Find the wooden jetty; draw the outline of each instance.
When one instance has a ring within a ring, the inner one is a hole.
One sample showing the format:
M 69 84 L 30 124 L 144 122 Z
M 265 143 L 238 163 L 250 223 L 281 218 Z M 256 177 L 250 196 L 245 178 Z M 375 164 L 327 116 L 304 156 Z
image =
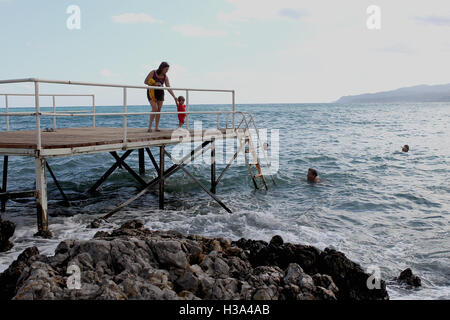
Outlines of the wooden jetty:
M 228 90 L 152 87 L 37 79 L 36 78 L 12 80 L 0 80 L 0 84 L 32 82 L 35 90 L 33 94 L 0 94 L 5 96 L 6 110 L 0 116 L 6 117 L 6 131 L 0 132 L 0 155 L 4 157 L 2 183 L 0 190 L 1 210 L 5 212 L 7 200 L 24 197 L 36 197 L 38 237 L 51 237 L 48 220 L 47 187 L 47 171 L 51 175 L 66 204 L 70 203 L 47 161 L 48 158 L 97 153 L 109 153 L 116 161 L 88 191 L 92 193 L 119 167 L 124 167 L 142 187 L 141 191 L 136 195 L 105 215 L 105 220 L 158 184 L 159 188 L 159 208 L 164 210 L 164 181 L 177 171 L 182 170 L 227 211 L 232 212 L 216 195 L 216 187 L 240 152 L 244 152 L 247 166 L 255 188 L 263 187 L 267 189 L 267 184 L 262 171 L 262 162 L 256 150 L 261 143 L 255 121 L 251 114 L 235 110 L 235 90 Z M 92 96 L 92 111 L 56 111 L 55 98 L 56 94 L 39 94 L 39 83 L 118 88 L 123 89 L 123 111 L 119 113 L 96 113 L 94 94 L 84 96 Z M 146 89 L 180 90 L 186 92 L 186 112 L 127 112 L 127 91 L 127 89 Z M 7 191 L 9 156 L 26 156 L 34 158 L 36 183 L 36 190 Z M 162 129 L 158 132 L 148 132 L 146 128 L 127 128 L 127 116 L 186 113 L 186 130 Z M 193 112 L 189 111 L 189 95 L 190 91 L 227 92 L 232 94 L 231 111 L 209 111 Z M 239 146 L 231 161 L 226 166 L 218 177 L 216 176 L 215 145 L 217 139 L 237 139 Z M 194 176 L 189 171 L 185 166 L 209 150 L 211 158 L 211 186 L 206 187 Z M 35 112 L 10 112 L 8 97 L 21 95 L 34 96 Z M 189 130 L 189 117 L 198 114 L 217 115 L 217 127 L 201 130 Z M 92 118 L 92 126 L 69 128 L 56 128 L 56 117 L 81 117 Z M 9 124 L 10 117 L 33 116 L 36 122 L 36 130 L 11 131 Z M 199 142 L 199 145 L 181 159 L 176 159 L 167 151 L 166 146 L 187 142 Z M 98 127 L 95 119 L 100 116 L 123 117 L 122 127 Z M 148 183 L 141 177 L 145 172 L 145 154 L 146 152 L 158 176 Z M 42 112 L 40 108 L 40 96 L 53 96 L 53 112 Z M 125 160 L 134 151 L 139 152 L 139 173 L 134 171 Z M 49 130 L 41 130 L 40 117 L 53 117 L 53 128 Z M 151 148 L 159 148 L 159 162 L 153 155 Z M 173 161 L 173 165 L 165 169 L 165 157 Z M 271 167 L 264 150 L 263 150 L 264 165 Z M 256 143 L 253 139 L 250 129 L 256 130 Z M 226 117 L 225 127 L 221 126 L 221 117 Z M 117 153 L 123 151 L 122 156 Z

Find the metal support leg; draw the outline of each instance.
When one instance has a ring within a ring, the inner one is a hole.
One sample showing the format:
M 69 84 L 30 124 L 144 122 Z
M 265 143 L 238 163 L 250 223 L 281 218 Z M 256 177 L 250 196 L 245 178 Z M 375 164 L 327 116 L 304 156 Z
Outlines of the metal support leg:
M 35 166 L 36 188 L 36 196 L 37 212 L 37 216 L 38 232 L 34 235 L 37 236 L 51 239 L 52 235 L 48 228 L 48 217 L 47 192 L 46 169 L 46 162 L 45 158 L 35 158 Z
M 216 194 L 216 170 L 215 151 L 215 139 L 212 139 L 211 144 L 211 192 L 214 194 Z
M 64 200 L 64 204 L 67 206 L 70 206 L 70 203 L 68 198 L 65 194 L 62 188 L 48 163 L 47 161 L 46 163 L 46 167 L 56 185 L 62 196 Z
M 140 149 L 138 150 L 139 156 L 139 173 L 140 175 L 144 175 L 145 173 L 145 162 L 144 153 L 144 149 Z
M 164 184 L 165 180 L 164 175 L 164 162 L 165 150 L 165 146 L 163 145 L 161 146 L 160 147 L 160 154 L 159 175 L 160 179 L 159 184 L 159 207 L 162 211 L 164 208 Z
M 8 156 L 4 156 L 3 169 L 3 174 L 2 189 L 1 187 L 2 192 L 6 193 L 7 191 L 7 183 L 8 165 Z M 7 198 L 2 198 L 1 203 L 1 212 L 5 212 L 6 210 L 6 206 Z

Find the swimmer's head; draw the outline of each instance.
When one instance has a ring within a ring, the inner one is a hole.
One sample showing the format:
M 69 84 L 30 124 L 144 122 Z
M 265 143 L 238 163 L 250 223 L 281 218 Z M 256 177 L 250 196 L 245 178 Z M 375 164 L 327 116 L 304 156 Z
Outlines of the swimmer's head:
M 311 168 L 309 168 L 308 171 L 307 176 L 307 180 L 311 182 L 316 182 L 316 178 L 318 177 L 318 174 L 316 170 Z
M 402 147 L 402 151 L 404 152 L 408 152 L 409 150 L 409 145 L 405 145 Z

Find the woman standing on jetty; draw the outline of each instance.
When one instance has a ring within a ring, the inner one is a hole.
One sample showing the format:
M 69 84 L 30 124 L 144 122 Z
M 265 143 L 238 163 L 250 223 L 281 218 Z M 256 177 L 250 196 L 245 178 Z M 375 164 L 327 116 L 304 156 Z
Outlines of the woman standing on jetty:
M 170 83 L 167 75 L 170 65 L 166 62 L 162 62 L 157 70 L 154 70 L 149 73 L 144 82 L 146 85 L 153 86 L 161 86 L 166 85 L 166 87 L 170 87 Z M 164 102 L 164 98 L 165 90 L 149 89 L 147 92 L 147 97 L 152 108 L 152 112 L 161 112 L 162 106 Z M 151 114 L 148 132 L 152 132 L 152 123 L 156 116 L 155 127 L 155 131 L 160 131 L 159 128 L 160 114 L 157 115 Z M 169 92 L 177 104 L 177 99 L 173 91 L 169 89 Z

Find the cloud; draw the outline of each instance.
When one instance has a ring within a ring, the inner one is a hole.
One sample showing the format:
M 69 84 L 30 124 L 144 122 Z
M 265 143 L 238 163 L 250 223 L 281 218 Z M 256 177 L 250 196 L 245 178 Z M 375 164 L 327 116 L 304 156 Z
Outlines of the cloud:
M 303 17 L 307 15 L 304 11 L 294 9 L 290 8 L 284 8 L 279 10 L 279 15 L 283 17 L 289 18 L 294 20 L 298 20 Z
M 414 18 L 415 20 L 423 23 L 432 25 L 437 26 L 450 26 L 450 16 L 446 17 L 447 16 L 441 16 L 432 15 L 428 16 L 418 16 Z
M 398 43 L 396 44 L 390 45 L 385 47 L 379 48 L 375 51 L 391 53 L 395 53 L 410 54 L 414 52 L 414 50 L 409 47 L 408 46 L 403 44 Z
M 110 70 L 105 68 L 100 71 L 101 76 L 107 78 L 115 78 L 121 76 L 118 74 L 114 73 Z
M 162 21 L 156 19 L 145 13 L 126 13 L 116 16 L 112 16 L 112 20 L 117 23 L 127 24 L 138 23 L 152 23 L 150 24 L 158 23 L 162 23 Z
M 172 27 L 172 31 L 173 30 L 179 33 L 184 36 L 191 37 L 220 37 L 225 36 L 228 34 L 226 31 L 220 30 L 208 29 L 203 27 L 186 24 L 185 25 L 181 25 Z
M 245 43 L 243 43 L 239 41 L 229 41 L 231 42 L 227 42 L 226 45 L 230 47 L 239 48 L 246 48 L 249 46 Z
M 232 11 L 226 12 L 218 12 L 218 18 L 220 21 L 229 22 L 237 21 L 238 22 L 246 22 L 252 20 L 258 20 L 262 21 L 288 19 L 299 20 L 301 17 L 306 16 L 306 12 L 303 8 L 305 4 L 297 0 L 279 0 L 275 1 L 263 0 L 227 0 L 233 7 Z

